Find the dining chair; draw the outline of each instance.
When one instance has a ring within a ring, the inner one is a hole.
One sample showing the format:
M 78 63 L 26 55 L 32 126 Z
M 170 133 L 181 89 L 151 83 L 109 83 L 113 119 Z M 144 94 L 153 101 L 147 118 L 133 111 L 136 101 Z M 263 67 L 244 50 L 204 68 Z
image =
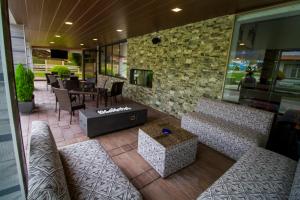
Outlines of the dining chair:
M 58 121 L 60 121 L 60 112 L 61 110 L 68 111 L 70 114 L 70 125 L 72 121 L 72 116 L 76 110 L 83 109 L 87 108 L 83 102 L 76 102 L 71 100 L 71 97 L 68 90 L 66 89 L 53 88 L 55 94 L 59 104 L 59 107 L 58 112 L 59 110 L 58 117 Z
M 97 88 L 105 88 L 107 84 L 108 80 L 108 78 L 107 78 L 102 77 L 98 79 Z
M 64 84 L 65 88 L 65 89 L 72 90 L 78 90 L 80 88 L 80 84 L 79 80 L 65 80 Z
M 65 87 L 62 79 L 60 77 L 58 80 L 57 78 L 59 85 L 60 90 L 61 89 L 65 89 Z
M 50 83 L 49 75 L 52 75 L 49 73 L 45 73 L 46 80 L 46 84 L 47 90 L 48 92 L 48 85 L 52 85 Z
M 53 91 L 53 88 L 59 88 L 59 84 L 56 77 L 54 76 L 56 75 L 49 74 L 48 76 L 51 87 L 51 91 Z
M 87 78 L 85 83 L 84 84 L 84 89 L 87 91 L 93 90 L 95 88 L 96 82 L 96 78 Z
M 107 91 L 107 97 L 110 97 L 111 99 L 111 106 L 112 104 L 112 99 L 114 98 L 116 104 L 117 102 L 117 96 L 121 96 L 123 102 L 123 100 L 122 91 L 124 83 L 125 82 L 113 82 L 112 85 L 111 89 L 108 93 Z

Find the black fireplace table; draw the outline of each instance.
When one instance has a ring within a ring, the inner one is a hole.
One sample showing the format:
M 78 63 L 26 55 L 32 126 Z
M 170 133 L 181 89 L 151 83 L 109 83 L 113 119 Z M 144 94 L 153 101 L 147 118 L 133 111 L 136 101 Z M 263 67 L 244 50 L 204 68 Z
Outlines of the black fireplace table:
M 136 126 L 145 123 L 147 119 L 147 108 L 141 105 L 137 104 L 128 104 L 126 105 L 121 105 L 99 108 L 91 108 L 84 110 L 79 110 L 79 120 L 80 126 L 84 133 L 89 137 L 95 137 L 107 133 L 119 130 Z M 119 109 L 119 111 L 111 112 L 110 113 L 109 109 Z M 98 111 L 102 111 L 102 114 L 99 114 Z

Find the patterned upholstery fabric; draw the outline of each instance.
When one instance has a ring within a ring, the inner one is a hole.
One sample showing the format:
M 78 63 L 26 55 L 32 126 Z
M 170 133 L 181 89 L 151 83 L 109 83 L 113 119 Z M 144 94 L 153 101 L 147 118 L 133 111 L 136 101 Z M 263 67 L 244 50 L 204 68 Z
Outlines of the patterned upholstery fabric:
M 84 200 L 88 199 L 113 200 L 129 200 L 142 199 L 140 194 L 116 165 L 101 146 L 96 140 L 87 141 L 75 144 L 65 147 L 59 151 L 62 159 L 66 175 L 70 193 L 72 199 Z
M 300 162 L 298 161 L 296 172 L 295 174 L 293 183 L 290 195 L 289 200 L 300 200 Z
M 251 200 L 258 199 L 288 199 L 292 184 L 297 163 L 294 161 L 288 158 L 273 152 L 257 147 L 250 150 L 221 177 L 209 188 L 198 197 L 198 200 L 228 199 L 247 199 Z
M 57 148 L 54 139 L 48 126 L 46 122 L 38 121 L 33 121 L 32 124 L 32 128 L 30 144 L 29 167 L 28 199 L 31 200 L 43 199 L 44 200 L 66 200 L 70 199 L 66 182 L 63 168 Z
M 215 118 L 208 115 L 202 114 L 195 112 L 190 113 L 182 117 L 181 126 L 185 129 L 197 135 L 199 141 L 224 154 L 236 160 L 237 160 L 249 149 L 254 146 L 264 146 L 266 142 L 267 137 L 258 133 L 251 129 L 230 123 L 224 120 Z
M 145 132 L 141 129 L 139 129 L 138 142 L 138 153 L 158 172 L 162 177 L 166 177 L 171 174 L 187 166 L 195 161 L 197 152 L 197 137 L 193 137 L 186 141 L 172 146 L 167 148 L 159 143 Z
M 201 98 L 194 112 L 189 113 L 183 116 L 181 122 L 181 127 L 197 135 L 200 142 L 201 142 L 211 147 L 236 160 L 237 160 L 249 149 L 254 146 L 265 146 L 268 138 L 273 119 L 274 114 L 272 113 L 255 109 L 235 104 L 223 102 L 216 100 Z
M 273 113 L 244 106 L 217 100 L 214 100 L 205 98 L 201 98 L 198 103 L 196 107 L 195 111 L 198 112 L 210 115 L 215 117 L 220 118 L 232 123 L 255 130 L 260 133 L 265 135 L 269 135 L 274 116 Z

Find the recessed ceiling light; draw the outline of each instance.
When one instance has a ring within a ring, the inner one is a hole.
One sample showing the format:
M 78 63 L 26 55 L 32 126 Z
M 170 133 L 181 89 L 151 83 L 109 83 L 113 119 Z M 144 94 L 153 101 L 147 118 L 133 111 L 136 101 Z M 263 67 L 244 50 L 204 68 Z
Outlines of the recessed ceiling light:
M 56 38 L 60 38 L 62 36 L 60 35 L 55 35 Z
M 122 32 L 124 30 L 120 29 L 115 30 L 118 32 Z
M 56 43 L 52 41 L 48 43 L 53 44 Z
M 67 21 L 64 23 L 67 25 L 72 25 L 74 23 Z
M 172 9 L 170 9 L 174 12 L 178 12 L 182 11 L 182 9 L 177 7 Z
M 79 45 L 84 46 L 84 44 L 82 43 Z
M 97 41 L 99 39 L 97 38 L 93 38 L 94 41 Z
M 245 43 L 241 43 L 238 45 L 243 46 L 245 45 Z

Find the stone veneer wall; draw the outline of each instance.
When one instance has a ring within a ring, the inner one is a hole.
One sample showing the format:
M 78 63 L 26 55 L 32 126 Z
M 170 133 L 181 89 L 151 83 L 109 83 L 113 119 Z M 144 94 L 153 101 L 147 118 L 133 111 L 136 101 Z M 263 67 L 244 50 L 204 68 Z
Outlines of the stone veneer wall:
M 222 95 L 222 90 L 224 78 L 226 71 L 227 54 L 230 46 L 230 42 L 234 20 L 234 15 L 224 16 L 182 26 L 160 31 L 158 33 L 153 33 L 128 39 L 128 79 L 130 68 L 150 69 L 154 71 L 153 88 L 148 88 L 129 84 L 129 80 L 126 81 L 124 89 L 124 95 L 136 101 L 150 106 L 161 111 L 168 113 L 177 117 L 181 117 L 184 113 L 193 110 L 199 98 L 203 96 L 215 99 L 216 98 L 220 99 Z M 162 42 L 158 45 L 153 45 L 151 41 L 154 35 L 160 35 Z

